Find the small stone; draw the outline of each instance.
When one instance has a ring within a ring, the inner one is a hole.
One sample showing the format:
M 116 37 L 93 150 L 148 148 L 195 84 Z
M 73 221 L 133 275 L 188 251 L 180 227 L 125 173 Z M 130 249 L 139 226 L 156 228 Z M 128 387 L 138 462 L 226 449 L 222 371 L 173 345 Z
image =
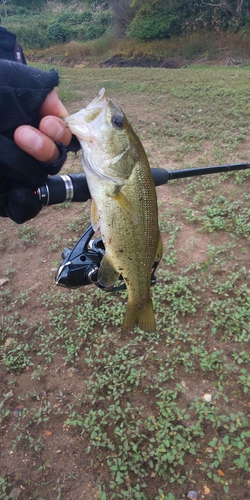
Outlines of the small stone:
M 76 368 L 72 367 L 68 369 L 68 372 L 70 376 L 72 376 L 78 373 L 80 371 Z
M 210 447 L 206 447 L 205 452 L 208 453 L 213 453 L 213 449 Z
M 24 410 L 24 408 L 20 406 L 19 406 L 15 408 L 13 412 L 14 416 L 17 418 L 19 418 L 22 414 Z
M 186 496 L 189 498 L 193 500 L 197 500 L 198 498 L 198 493 L 195 491 L 189 491 L 188 495 Z
M 9 494 L 9 498 L 11 499 L 15 499 L 19 497 L 21 493 L 21 488 L 17 487 L 13 488 Z
M 61 453 L 61 449 L 57 449 L 59 450 L 55 450 L 57 451 L 54 453 L 59 454 Z
M 207 393 L 203 396 L 203 399 L 207 402 L 211 402 L 212 400 L 212 395 Z
M 9 280 L 8 278 L 0 278 L 0 286 L 2 286 L 6 283 L 10 281 Z

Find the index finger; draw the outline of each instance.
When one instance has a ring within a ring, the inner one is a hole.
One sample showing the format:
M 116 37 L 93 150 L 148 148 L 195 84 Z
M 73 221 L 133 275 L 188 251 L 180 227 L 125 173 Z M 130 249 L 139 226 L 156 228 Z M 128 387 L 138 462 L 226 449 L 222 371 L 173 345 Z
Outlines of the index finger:
M 41 107 L 39 112 L 41 116 L 52 115 L 52 116 L 56 116 L 62 118 L 64 118 L 69 115 L 66 109 L 60 100 L 55 90 L 52 90 L 47 96 Z

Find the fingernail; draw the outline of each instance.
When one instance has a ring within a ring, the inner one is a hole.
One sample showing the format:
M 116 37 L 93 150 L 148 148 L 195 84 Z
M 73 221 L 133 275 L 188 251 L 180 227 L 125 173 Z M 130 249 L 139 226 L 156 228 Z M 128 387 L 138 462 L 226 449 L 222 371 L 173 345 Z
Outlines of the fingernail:
M 61 108 L 60 117 L 62 118 L 66 118 L 64 117 L 68 116 L 68 112 L 67 110 L 61 101 L 60 99 L 59 103 L 60 102 Z
M 41 134 L 37 131 L 33 129 L 31 129 L 24 127 L 26 128 L 21 128 L 18 132 L 18 138 L 20 143 L 22 143 L 22 146 L 32 151 L 40 149 L 42 147 L 43 141 Z

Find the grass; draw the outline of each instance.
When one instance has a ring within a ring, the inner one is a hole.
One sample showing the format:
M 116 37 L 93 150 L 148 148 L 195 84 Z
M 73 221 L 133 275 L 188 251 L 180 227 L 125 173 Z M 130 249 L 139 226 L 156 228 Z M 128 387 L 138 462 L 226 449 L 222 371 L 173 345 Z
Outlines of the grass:
M 0 417 L 2 428 L 2 450 L 0 488 L 1 499 L 8 500 L 13 487 L 21 488 L 20 499 L 73 499 L 84 493 L 86 500 L 102 499 L 179 500 L 192 490 L 216 500 L 240 500 L 248 497 L 250 465 L 249 354 L 250 326 L 249 247 L 250 243 L 249 176 L 248 171 L 173 181 L 157 189 L 160 225 L 164 243 L 164 255 L 158 273 L 158 280 L 152 291 L 157 324 L 157 334 L 145 334 L 138 330 L 124 338 L 119 335 L 125 310 L 126 292 L 106 294 L 94 287 L 68 291 L 54 288 L 52 269 L 63 248 L 72 244 L 88 225 L 89 204 L 46 208 L 37 219 L 17 229 L 7 220 L 2 230 L 2 257 L 7 270 L 8 282 L 0 288 L 2 321 L 0 335 L 1 375 Z M 152 165 L 172 169 L 245 161 L 249 160 L 249 68 L 196 67 L 177 70 L 60 68 L 60 96 L 72 113 L 87 104 L 104 85 L 109 95 L 120 103 L 142 139 Z M 65 171 L 80 171 L 80 158 L 70 156 Z M 12 415 L 17 408 L 19 419 Z

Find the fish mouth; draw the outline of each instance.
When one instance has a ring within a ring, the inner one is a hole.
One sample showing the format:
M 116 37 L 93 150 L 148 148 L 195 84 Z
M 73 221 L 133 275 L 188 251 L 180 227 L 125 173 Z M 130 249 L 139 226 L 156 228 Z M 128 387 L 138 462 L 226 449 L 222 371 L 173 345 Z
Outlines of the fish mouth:
M 68 125 L 72 133 L 76 135 L 79 140 L 88 141 L 90 138 L 91 132 L 91 128 L 95 126 L 94 121 L 99 118 L 101 113 L 106 110 L 109 102 L 105 94 L 105 88 L 102 88 L 99 92 L 96 98 L 89 103 L 86 108 L 81 109 L 80 111 L 66 117 L 64 120 Z
M 107 104 L 108 100 L 105 94 L 106 94 L 105 88 L 101 88 L 99 92 L 96 98 L 95 98 L 89 103 L 85 109 L 86 110 L 88 110 L 105 105 Z
M 95 165 L 92 155 L 92 150 L 95 139 L 95 135 L 94 130 L 99 128 L 105 130 L 107 121 L 107 109 L 116 105 L 109 99 L 106 96 L 105 88 L 102 88 L 99 92 L 96 98 L 91 101 L 87 106 L 76 113 L 68 116 L 64 120 L 68 125 L 72 133 L 76 135 L 81 145 L 83 160 L 86 166 L 99 177 L 107 181 L 117 184 L 118 183 L 121 187 L 127 182 L 122 177 L 117 176 L 114 167 L 128 150 L 128 148 L 126 148 L 110 160 L 108 158 L 108 166 L 110 170 L 110 175 L 107 174 L 105 168 L 107 160 L 103 156 L 103 165 L 102 167 Z M 114 175 L 111 174 L 113 170 Z

